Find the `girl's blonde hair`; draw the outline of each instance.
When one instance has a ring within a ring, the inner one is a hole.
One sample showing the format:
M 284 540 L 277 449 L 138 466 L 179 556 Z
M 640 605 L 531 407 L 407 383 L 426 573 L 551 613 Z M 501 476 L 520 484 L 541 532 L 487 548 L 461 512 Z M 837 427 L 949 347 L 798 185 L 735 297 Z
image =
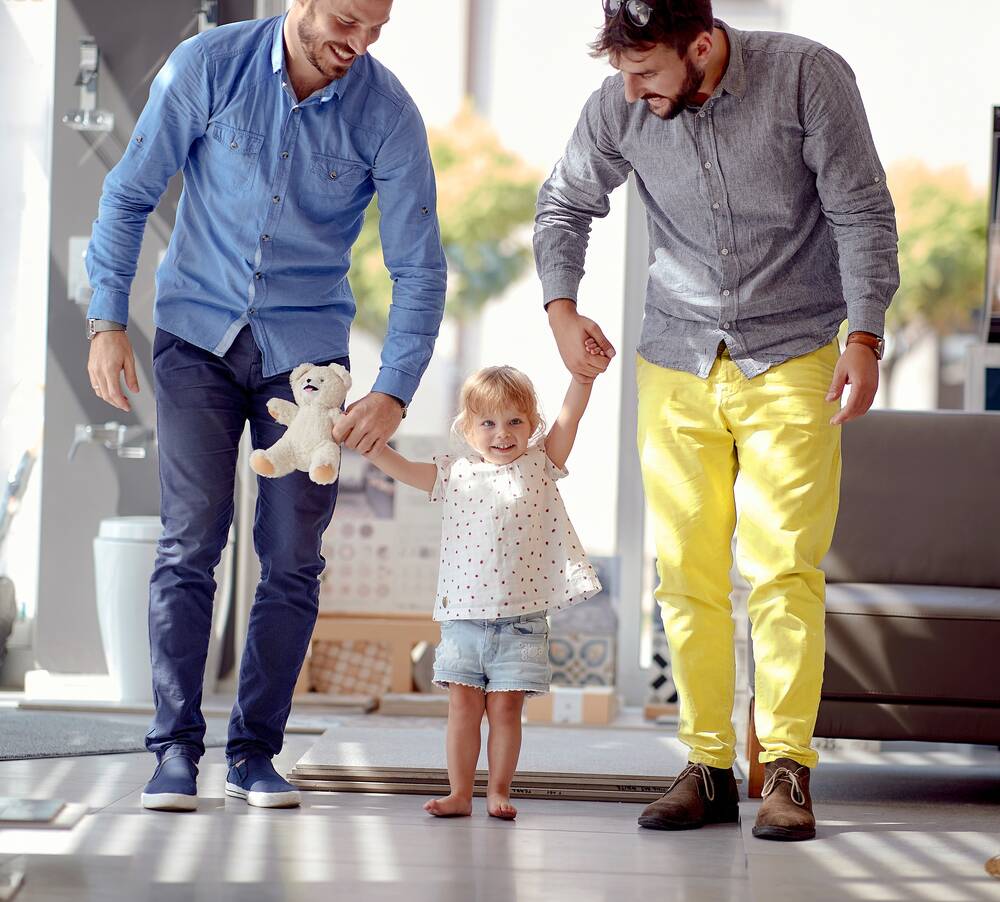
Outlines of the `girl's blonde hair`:
M 468 377 L 462 387 L 460 395 L 460 411 L 453 424 L 452 433 L 455 438 L 465 441 L 472 430 L 474 419 L 478 416 L 489 416 L 507 407 L 522 412 L 527 416 L 532 431 L 531 442 L 535 441 L 545 432 L 545 422 L 540 410 L 537 396 L 533 384 L 525 374 L 511 366 L 495 366 L 482 369 Z

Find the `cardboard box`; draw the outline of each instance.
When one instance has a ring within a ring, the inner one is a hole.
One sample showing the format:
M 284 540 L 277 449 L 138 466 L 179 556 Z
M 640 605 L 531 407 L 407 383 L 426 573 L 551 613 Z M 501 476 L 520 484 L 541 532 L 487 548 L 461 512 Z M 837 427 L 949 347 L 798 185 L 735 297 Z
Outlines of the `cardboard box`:
M 549 694 L 529 698 L 525 704 L 525 719 L 530 723 L 569 723 L 595 725 L 608 724 L 616 717 L 618 705 L 614 688 L 609 686 L 581 687 L 553 686 Z

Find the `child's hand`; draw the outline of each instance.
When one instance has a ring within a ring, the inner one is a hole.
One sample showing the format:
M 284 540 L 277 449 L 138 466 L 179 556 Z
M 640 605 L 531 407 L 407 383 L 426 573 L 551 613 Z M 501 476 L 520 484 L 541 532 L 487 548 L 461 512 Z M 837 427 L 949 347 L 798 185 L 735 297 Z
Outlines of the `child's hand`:
M 607 356 L 594 338 L 588 337 L 585 341 L 585 348 L 589 354 L 597 356 Z

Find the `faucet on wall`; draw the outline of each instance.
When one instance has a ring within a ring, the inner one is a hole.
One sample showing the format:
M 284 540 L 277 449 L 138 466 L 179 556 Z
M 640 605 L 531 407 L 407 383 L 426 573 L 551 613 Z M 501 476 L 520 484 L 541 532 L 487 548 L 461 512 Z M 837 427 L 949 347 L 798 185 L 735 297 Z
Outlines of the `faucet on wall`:
M 204 0 L 200 4 L 197 10 L 198 16 L 198 32 L 200 33 L 214 28 L 218 25 L 219 13 L 219 4 L 218 0 Z
M 100 59 L 100 51 L 93 36 L 85 36 L 80 39 L 80 55 L 79 70 L 74 84 L 80 88 L 79 108 L 70 110 L 61 120 L 74 130 L 108 132 L 114 128 L 114 114 L 97 108 Z
M 155 430 L 149 427 L 138 425 L 127 426 L 114 421 L 101 424 L 76 424 L 74 431 L 74 437 L 68 453 L 68 459 L 72 460 L 79 445 L 92 442 L 101 443 L 107 449 L 116 451 L 118 457 L 128 459 L 144 459 L 150 446 L 156 443 Z

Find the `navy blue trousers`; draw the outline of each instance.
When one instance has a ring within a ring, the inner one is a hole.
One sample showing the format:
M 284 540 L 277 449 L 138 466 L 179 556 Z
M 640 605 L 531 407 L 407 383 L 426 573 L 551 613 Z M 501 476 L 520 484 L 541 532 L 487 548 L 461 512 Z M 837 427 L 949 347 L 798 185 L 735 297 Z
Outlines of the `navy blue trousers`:
M 223 358 L 159 329 L 155 334 L 153 356 L 163 531 L 150 586 L 149 624 L 155 715 L 145 745 L 161 759 L 181 753 L 197 760 L 204 754 L 205 721 L 200 709 L 216 584 L 213 574 L 226 543 L 234 514 L 234 488 L 239 441 L 248 421 L 253 448 L 271 446 L 286 430 L 268 415 L 266 404 L 272 396 L 293 400 L 288 373 L 264 379 L 261 354 L 248 326 L 242 331 Z M 251 610 L 239 675 L 237 699 L 230 720 L 226 755 L 230 763 L 255 752 L 273 756 L 280 751 L 294 688 L 318 613 L 319 579 L 324 567 L 320 543 L 336 505 L 337 485 L 317 486 L 302 471 L 277 479 L 259 478 L 253 540 L 261 565 L 261 577 Z M 316 363 L 349 363 L 346 358 Z

